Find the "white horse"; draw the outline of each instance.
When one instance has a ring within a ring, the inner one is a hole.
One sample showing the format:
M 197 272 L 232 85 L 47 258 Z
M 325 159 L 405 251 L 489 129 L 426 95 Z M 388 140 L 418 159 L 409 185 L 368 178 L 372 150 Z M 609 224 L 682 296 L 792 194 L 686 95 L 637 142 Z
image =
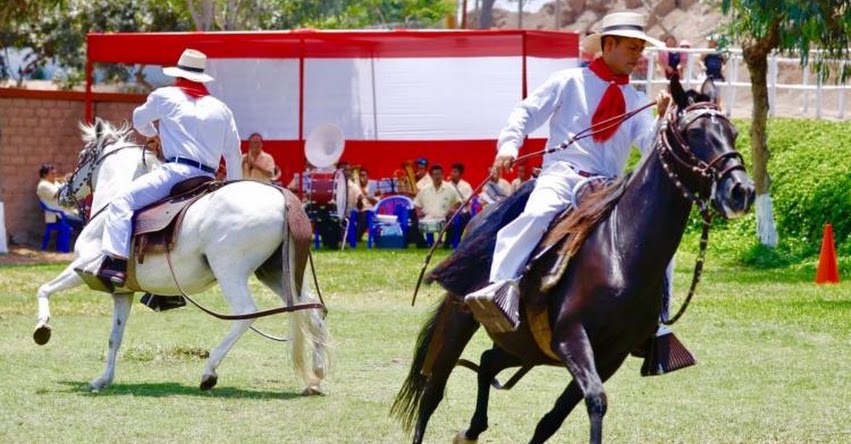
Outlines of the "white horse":
M 315 302 L 306 282 L 295 282 L 294 238 L 287 227 L 285 199 L 280 189 L 255 182 L 246 181 L 231 184 L 201 198 L 188 209 L 176 236 L 176 244 L 171 252 L 174 279 L 165 254 L 146 254 L 144 262 L 136 265 L 136 279 L 140 287 L 155 295 L 179 295 L 178 286 L 189 295 L 209 289 L 217 280 L 233 314 L 257 313 L 257 307 L 250 293 L 248 282 L 251 273 L 284 300 L 289 296 L 296 303 Z M 49 298 L 54 293 L 84 284 L 74 268 L 97 271 L 101 254 L 101 240 L 105 223 L 104 209 L 117 194 L 128 187 L 131 181 L 159 163 L 153 156 L 126 140 L 130 132 L 128 125 L 118 128 L 99 120 L 93 125 L 80 125 L 86 147 L 80 154 L 80 163 L 64 191 L 79 200 L 92 191 L 91 219 L 77 239 L 74 260 L 59 276 L 39 288 L 37 325 L 33 337 L 37 344 L 45 344 L 51 336 Z M 297 376 L 306 384 L 305 394 L 319 394 L 326 371 L 327 346 L 331 339 L 322 313 L 318 308 L 291 312 L 292 358 Z M 117 356 L 130 312 L 134 293 L 120 290 L 112 294 L 114 302 L 113 322 L 105 372 L 90 383 L 91 389 L 98 390 L 112 384 Z M 234 321 L 227 335 L 210 355 L 201 378 L 201 390 L 207 390 L 216 385 L 217 379 L 216 369 L 239 338 L 252 325 L 253 319 Z M 306 342 L 312 342 L 313 368 L 305 364 Z

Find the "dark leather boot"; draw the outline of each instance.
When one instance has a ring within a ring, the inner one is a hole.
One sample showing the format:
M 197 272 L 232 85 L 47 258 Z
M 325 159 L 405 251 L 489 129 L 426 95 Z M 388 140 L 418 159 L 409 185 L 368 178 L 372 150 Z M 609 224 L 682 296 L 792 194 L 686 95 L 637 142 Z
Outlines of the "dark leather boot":
M 127 277 L 127 260 L 110 256 L 106 256 L 97 275 L 101 280 L 116 287 L 124 287 Z

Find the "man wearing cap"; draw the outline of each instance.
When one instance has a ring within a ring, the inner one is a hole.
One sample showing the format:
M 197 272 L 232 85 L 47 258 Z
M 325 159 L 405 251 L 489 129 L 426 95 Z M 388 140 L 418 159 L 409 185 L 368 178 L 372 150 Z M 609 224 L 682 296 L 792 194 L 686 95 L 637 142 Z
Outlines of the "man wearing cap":
M 545 154 L 543 158 L 543 168 L 522 214 L 498 232 L 488 286 L 465 297 L 478 320 L 494 331 L 513 331 L 519 324 L 519 289 L 517 284 L 530 255 L 554 218 L 572 204 L 575 190 L 591 177 L 612 178 L 622 174 L 632 144 L 636 144 L 644 155 L 651 151 L 657 127 L 650 109 L 613 127 L 603 130 L 564 149 Z M 647 104 L 648 98 L 628 84 L 630 74 L 639 61 L 646 44 L 664 48 L 663 43 L 648 36 L 644 31 L 644 17 L 627 11 L 606 15 L 602 21 L 602 32 L 585 37 L 581 44 L 587 53 L 603 53 L 586 67 L 558 71 L 514 109 L 499 136 L 494 169 L 502 170 L 510 168 L 526 136 L 549 120 L 549 147 L 556 146 L 593 125 Z M 663 115 L 671 98 L 665 93 L 661 93 L 656 101 L 658 115 Z M 493 300 L 499 294 L 499 304 Z
M 428 170 L 427 167 L 429 162 L 424 158 L 418 158 L 416 161 L 415 175 L 417 191 L 415 192 L 419 192 L 430 185 L 432 180 L 430 174 L 427 174 Z
M 186 49 L 180 56 L 177 66 L 163 69 L 163 73 L 176 79 L 174 86 L 159 88 L 151 93 L 144 104 L 133 110 L 133 126 L 141 134 L 149 138 L 159 136 L 166 164 L 134 180 L 129 189 L 112 201 L 108 208 L 102 247 L 105 258 L 97 277 L 117 287 L 124 286 L 129 253 L 133 212 L 167 196 L 174 185 L 186 179 L 199 176 L 214 177 L 221 158 L 225 159 L 227 167 L 227 180 L 241 179 L 241 163 L 240 142 L 232 112 L 224 103 L 210 95 L 204 84 L 214 79 L 205 73 L 206 55 L 193 49 Z M 158 121 L 158 128 L 153 125 Z

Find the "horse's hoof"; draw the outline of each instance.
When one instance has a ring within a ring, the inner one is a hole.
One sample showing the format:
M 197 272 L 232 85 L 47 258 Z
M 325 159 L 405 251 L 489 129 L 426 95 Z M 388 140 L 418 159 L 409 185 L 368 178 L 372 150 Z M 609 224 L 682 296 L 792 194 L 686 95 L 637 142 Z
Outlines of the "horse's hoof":
M 454 437 L 453 444 L 473 444 L 477 443 L 477 440 L 471 440 L 466 437 L 466 430 L 462 430 Z
M 43 345 L 49 342 L 51 335 L 51 327 L 46 324 L 40 324 L 35 330 L 33 334 L 33 339 L 35 343 L 39 345 Z
M 301 394 L 303 396 L 322 396 L 323 394 L 319 386 L 310 386 L 305 388 Z
M 103 389 L 110 384 L 109 383 L 100 378 L 99 378 L 89 383 L 89 388 L 92 393 L 97 393 L 102 389 Z
M 204 375 L 202 379 L 200 386 L 200 390 L 205 391 L 212 389 L 217 383 L 217 376 L 213 375 Z

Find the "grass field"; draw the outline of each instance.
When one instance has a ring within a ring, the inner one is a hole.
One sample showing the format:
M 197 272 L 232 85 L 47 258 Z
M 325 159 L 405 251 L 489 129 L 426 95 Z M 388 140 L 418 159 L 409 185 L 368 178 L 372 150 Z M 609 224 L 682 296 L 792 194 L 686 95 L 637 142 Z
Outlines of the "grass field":
M 415 337 L 425 314 L 439 298 L 438 288 L 425 288 L 416 307 L 410 307 L 410 299 L 424 254 L 423 250 L 319 252 L 315 258 L 329 311 L 329 322 L 335 339 L 332 368 L 324 397 L 303 398 L 284 347 L 248 332 L 219 368 L 219 385 L 209 393 L 197 389 L 203 367 L 202 353 L 218 344 L 228 326 L 192 308 L 157 314 L 135 303 L 112 388 L 89 394 L 86 384 L 103 372 L 112 305 L 110 297 L 79 288 L 52 298 L 53 336 L 49 344 L 40 348 L 30 339 L 36 313 L 35 288 L 61 271 L 61 265 L 4 266 L 0 270 L 0 442 L 19 443 L 169 442 L 228 443 L 398 443 L 410 440 L 387 412 L 409 366 Z M 607 384 L 609 407 L 603 435 L 611 443 L 851 443 L 851 298 L 847 262 L 843 262 L 844 283 L 832 286 L 813 285 L 814 263 L 772 270 L 744 269 L 709 252 L 706 272 L 693 305 L 674 331 L 698 357 L 699 366 L 661 377 L 640 378 L 640 360 L 631 358 Z M 530 373 L 513 391 L 492 394 L 489 430 L 482 435 L 482 443 L 526 443 L 540 416 L 548 410 L 569 379 L 565 369 L 539 368 Z M 446 443 L 467 424 L 475 403 L 475 377 L 467 369 L 457 369 L 450 379 L 446 397 L 431 422 L 425 442 Z M 568 419 L 552 442 L 587 442 L 588 419 L 581 406 Z M 677 262 L 676 291 L 681 298 L 690 280 L 695 250 L 687 240 Z M 256 324 L 272 333 L 286 334 L 286 319 L 276 316 Z M 478 333 L 464 355 L 474 360 L 489 344 L 484 334 Z M 265 309 L 276 305 L 275 297 L 255 283 L 257 299 Z M 219 310 L 225 307 L 216 289 L 200 297 Z

